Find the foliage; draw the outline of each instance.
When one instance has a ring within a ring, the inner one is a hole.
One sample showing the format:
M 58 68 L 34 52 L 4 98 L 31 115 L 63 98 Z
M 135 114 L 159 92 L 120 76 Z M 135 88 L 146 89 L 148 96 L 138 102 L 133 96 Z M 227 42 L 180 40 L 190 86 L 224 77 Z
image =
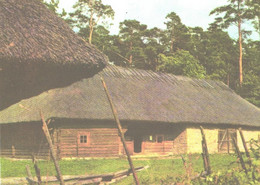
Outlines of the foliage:
M 249 11 L 252 16 L 252 23 L 254 26 L 255 30 L 259 33 L 259 38 L 260 36 L 260 1 L 258 0 L 246 0 L 245 2 L 249 9 Z
M 58 14 L 59 2 L 59 0 L 52 0 L 49 2 L 44 1 L 44 4 L 51 10 L 55 13 Z
M 104 5 L 101 0 L 78 0 L 73 7 L 74 8 L 74 12 L 70 13 L 70 24 L 74 27 L 78 28 L 80 30 L 85 28 L 88 33 L 88 39 L 89 43 L 92 43 L 92 37 L 94 29 L 98 24 L 101 19 L 104 20 L 107 18 L 113 18 L 114 16 L 114 12 L 111 6 L 109 5 Z
M 230 3 L 229 4 L 222 6 L 216 8 L 210 12 L 210 15 L 216 14 L 217 16 L 220 15 L 224 15 L 216 18 L 215 17 L 215 22 L 211 24 L 211 28 L 215 28 L 218 26 L 225 29 L 234 24 L 238 25 L 241 19 L 243 21 L 249 20 L 253 18 L 251 12 L 243 1 L 239 0 L 226 0 Z
M 220 80 L 228 84 L 235 86 L 234 84 L 230 84 L 230 80 L 232 83 L 235 76 L 234 70 L 236 63 L 235 59 L 236 55 L 236 49 L 233 41 L 226 32 L 220 30 L 216 30 L 208 31 L 204 32 L 201 28 L 197 27 L 190 30 L 193 47 L 194 48 L 190 51 L 192 55 L 196 57 L 205 68 L 206 69 L 207 77 L 208 78 L 216 80 Z
M 179 49 L 189 50 L 190 36 L 188 32 L 188 28 L 183 24 L 182 23 L 180 17 L 174 12 L 170 12 L 166 17 L 167 22 L 165 22 L 167 28 L 165 32 L 166 32 L 166 36 L 167 35 L 165 44 L 169 43 L 170 45 L 168 49 L 171 52 L 173 52 Z
M 248 171 L 246 174 L 239 166 L 234 168 L 229 169 L 226 171 L 217 170 L 202 180 L 201 178 L 193 180 L 192 184 L 198 184 L 203 185 L 201 184 L 210 185 L 224 185 L 228 184 L 239 185 L 249 184 L 253 185 L 260 184 L 260 154 L 260 146 L 258 141 L 252 139 L 250 142 L 250 147 L 251 155 L 253 155 L 252 166 L 247 165 L 247 169 Z M 244 154 L 243 158 L 247 157 Z M 233 163 L 228 162 L 231 164 Z
M 188 51 L 182 50 L 178 50 L 171 56 L 166 56 L 162 54 L 159 55 L 159 65 L 157 69 L 159 71 L 161 71 L 171 73 L 178 75 L 183 75 L 191 77 L 202 78 L 204 78 L 206 73 L 204 67 L 200 64 L 198 60 L 193 57 Z
M 227 0 L 229 4 L 213 9 L 211 14 L 219 15 L 206 31 L 199 27 L 191 28 L 182 23 L 181 18 L 174 12 L 169 12 L 165 18 L 165 23 L 166 29 L 160 29 L 156 27 L 148 29 L 147 25 L 141 23 L 137 20 L 125 20 L 120 23 L 118 35 L 110 35 L 108 28 L 108 22 L 114 15 L 113 9 L 108 5 L 104 5 L 101 0 L 78 0 L 72 13 L 63 12 L 58 14 L 69 23 L 72 28 L 83 38 L 93 44 L 109 57 L 110 62 L 121 66 L 169 72 L 178 75 L 184 75 L 199 78 L 205 78 L 222 81 L 234 90 L 240 95 L 255 105 L 260 106 L 260 71 L 259 67 L 260 49 L 259 41 L 253 41 L 246 39 L 246 30 L 241 30 L 241 34 L 243 34 L 243 50 L 239 49 L 242 42 L 234 41 L 224 30 L 230 26 L 248 20 L 257 27 L 255 29 L 259 31 L 259 0 L 248 0 L 241 2 L 237 0 Z M 238 59 L 242 57 L 243 52 L 243 85 L 240 86 L 239 64 Z M 49 8 L 57 13 L 59 0 L 52 0 L 47 3 Z
M 250 41 L 245 45 L 244 56 L 244 82 L 242 88 L 238 87 L 234 89 L 243 97 L 252 103 L 260 107 L 260 75 L 259 77 L 260 71 L 260 61 L 259 63 L 260 55 L 260 41 Z
M 145 59 L 143 51 L 143 44 L 142 37 L 144 33 L 144 32 L 147 28 L 147 26 L 142 24 L 139 23 L 141 22 L 134 20 L 126 20 L 122 22 L 121 21 L 119 28 L 120 28 L 119 37 L 123 43 L 124 51 L 123 53 L 120 53 L 127 58 L 128 58 L 127 63 L 130 65 L 134 66 L 136 61 L 143 60 L 141 61 L 145 61 Z

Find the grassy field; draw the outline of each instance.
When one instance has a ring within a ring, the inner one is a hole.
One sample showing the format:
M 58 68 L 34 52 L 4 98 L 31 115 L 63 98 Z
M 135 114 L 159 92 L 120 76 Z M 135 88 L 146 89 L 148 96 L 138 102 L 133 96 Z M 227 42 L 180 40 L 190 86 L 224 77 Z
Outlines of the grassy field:
M 190 176 L 193 176 L 203 171 L 203 164 L 202 159 L 200 155 L 190 155 L 183 157 L 186 159 L 188 168 L 185 168 L 181 159 L 180 156 L 173 156 L 172 158 L 162 159 L 155 158 L 153 159 L 135 159 L 134 162 L 135 167 L 140 166 L 144 166 L 148 165 L 149 168 L 138 173 L 139 181 L 140 179 L 141 184 L 168 184 L 171 180 L 171 182 L 182 181 L 186 178 L 186 171 L 189 171 Z M 63 160 L 59 161 L 61 169 L 63 175 L 86 175 L 99 174 L 113 172 L 129 168 L 128 163 L 126 159 L 93 159 L 89 160 L 83 159 L 72 159 L 70 160 Z M 26 173 L 25 166 L 29 165 L 33 174 L 34 175 L 33 166 L 31 160 L 16 160 L 1 158 L 1 174 L 2 178 L 9 177 L 26 177 Z M 224 173 L 230 169 L 235 168 L 239 168 L 239 164 L 236 162 L 236 158 L 234 155 L 220 154 L 210 155 L 211 164 L 213 172 L 219 172 Z M 54 176 L 56 175 L 54 167 L 52 161 L 40 160 L 39 159 L 38 163 L 42 176 Z M 127 178 L 116 183 L 118 184 L 133 184 L 132 176 L 127 177 Z

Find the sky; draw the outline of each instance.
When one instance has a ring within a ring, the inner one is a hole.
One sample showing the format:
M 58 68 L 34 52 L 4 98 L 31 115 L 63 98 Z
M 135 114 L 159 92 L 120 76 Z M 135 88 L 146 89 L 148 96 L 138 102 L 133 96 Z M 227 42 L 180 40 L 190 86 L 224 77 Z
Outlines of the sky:
M 111 5 L 115 13 L 114 20 L 110 20 L 113 24 L 109 29 L 111 34 L 118 34 L 119 28 L 119 23 L 127 19 L 133 19 L 137 20 L 142 24 L 146 24 L 149 28 L 158 27 L 163 29 L 166 28 L 164 24 L 166 15 L 171 12 L 175 12 L 181 19 L 182 23 L 190 27 L 195 27 L 197 26 L 202 27 L 205 31 L 208 27 L 208 25 L 214 21 L 214 16 L 209 16 L 210 11 L 219 6 L 227 4 L 227 0 L 201 0 L 197 1 L 193 0 L 102 0 L 103 4 Z M 64 8 L 68 12 L 72 10 L 73 3 L 74 5 L 77 0 L 60 0 L 60 8 Z M 230 36 L 233 38 L 237 38 L 237 28 L 231 27 L 228 31 Z M 258 36 L 255 32 L 252 36 L 253 38 L 257 38 Z

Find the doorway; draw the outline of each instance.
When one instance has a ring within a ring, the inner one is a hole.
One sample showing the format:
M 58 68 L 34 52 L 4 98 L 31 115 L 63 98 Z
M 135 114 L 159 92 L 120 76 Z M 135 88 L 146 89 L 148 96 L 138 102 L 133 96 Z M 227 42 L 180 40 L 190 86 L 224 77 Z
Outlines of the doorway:
M 142 151 L 142 137 L 140 136 L 134 136 L 134 152 L 137 153 L 141 153 Z

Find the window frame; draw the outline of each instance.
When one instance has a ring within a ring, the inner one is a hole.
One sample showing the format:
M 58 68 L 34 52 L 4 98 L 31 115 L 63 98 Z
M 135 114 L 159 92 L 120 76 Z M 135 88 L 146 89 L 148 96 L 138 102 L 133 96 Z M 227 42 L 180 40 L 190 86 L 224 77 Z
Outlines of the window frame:
M 164 135 L 162 134 L 154 134 L 145 136 L 146 137 L 145 141 L 147 142 L 154 143 L 162 143 L 166 140 L 164 140 Z M 158 142 L 158 138 L 161 137 L 162 139 L 162 141 L 160 142 Z M 152 140 L 149 139 L 152 138 Z
M 83 132 L 81 131 L 77 133 L 77 142 L 78 146 L 86 146 L 90 145 L 90 132 Z M 82 137 L 86 136 L 86 143 L 81 143 L 81 136 L 84 136 Z

